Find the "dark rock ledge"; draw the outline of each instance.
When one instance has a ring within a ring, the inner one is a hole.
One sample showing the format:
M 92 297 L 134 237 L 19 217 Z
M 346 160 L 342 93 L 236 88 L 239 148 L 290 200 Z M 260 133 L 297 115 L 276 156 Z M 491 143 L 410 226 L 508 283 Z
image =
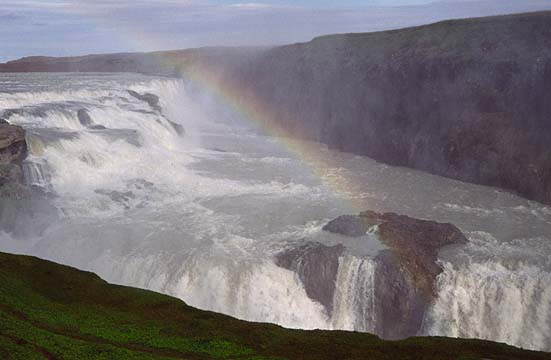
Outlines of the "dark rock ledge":
M 452 224 L 416 219 L 407 216 L 390 213 L 379 214 L 373 211 L 365 211 L 356 216 L 344 215 L 328 223 L 323 230 L 347 236 L 362 236 L 375 225 L 380 240 L 392 250 L 390 250 L 399 261 L 403 269 L 414 282 L 416 287 L 427 297 L 432 296 L 432 290 L 434 279 L 442 270 L 436 262 L 438 251 L 446 245 L 467 243 L 467 240 L 458 228 Z
M 28 238 L 39 234 L 57 219 L 57 210 L 48 200 L 50 195 L 44 192 L 41 188 L 27 185 L 24 178 L 23 163 L 27 156 L 28 150 L 26 139 L 26 131 L 19 126 L 9 124 L 6 120 L 0 118 L 0 230 L 10 233 L 16 237 Z
M 19 126 L 11 125 L 4 119 L 0 119 L 0 198 L 13 197 L 22 197 L 26 193 L 26 189 L 24 183 L 22 164 L 27 155 L 27 144 L 25 138 L 25 130 Z
M 307 295 L 312 299 L 322 304 L 328 313 L 332 313 L 333 303 L 333 299 L 339 263 L 339 258 L 342 254 L 344 250 L 344 246 L 339 244 L 331 247 L 318 243 L 310 242 L 295 248 L 293 248 L 279 254 L 276 259 L 276 264 L 281 267 L 296 272 L 303 284 Z
M 149 105 L 151 109 L 161 114 L 162 114 L 162 109 L 159 103 L 160 98 L 156 95 L 148 93 L 141 94 L 135 91 L 131 90 L 127 90 L 128 94 L 139 100 L 143 101 Z M 182 125 L 179 124 L 172 121 L 167 118 L 168 123 L 170 124 L 177 134 L 182 136 L 185 135 L 185 130 Z
M 375 278 L 375 331 L 377 335 L 389 339 L 395 339 L 418 335 L 424 315 L 434 296 L 434 282 L 442 270 L 437 261 L 438 251 L 445 246 L 455 244 L 463 244 L 468 241 L 455 225 L 417 219 L 393 213 L 382 214 L 367 210 L 357 215 L 344 215 L 333 220 L 324 227 L 325 231 L 352 237 L 365 236 L 367 232 L 377 234 L 381 241 L 390 249 L 381 251 L 374 259 L 376 263 Z M 346 245 L 327 246 L 316 242 L 309 242 L 283 252 L 276 257 L 276 262 L 279 266 L 296 272 L 302 282 L 309 297 L 323 305 L 330 316 L 333 311 L 333 298 L 335 294 L 339 257 L 346 252 Z

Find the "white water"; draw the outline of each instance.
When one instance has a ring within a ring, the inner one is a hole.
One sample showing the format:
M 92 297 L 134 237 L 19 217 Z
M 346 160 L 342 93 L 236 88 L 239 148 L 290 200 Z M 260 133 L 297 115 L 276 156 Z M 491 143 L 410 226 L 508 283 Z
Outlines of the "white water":
M 374 333 L 376 328 L 375 299 L 375 273 L 376 263 L 372 260 L 368 258 L 360 258 L 353 256 L 342 256 L 339 260 L 339 267 L 336 284 L 336 290 L 334 298 L 334 312 L 332 322 L 333 328 L 338 329 L 368 332 Z
M 365 210 L 390 211 L 457 224 L 472 241 L 465 247 L 443 252 L 439 258 L 445 269 L 438 281 L 438 296 L 424 323 L 422 334 L 486 338 L 534 349 L 551 350 L 551 209 L 492 188 L 470 185 L 407 169 L 389 167 L 360 156 L 333 152 L 318 144 L 320 157 L 335 165 L 327 170 L 362 186 L 358 193 L 335 193 L 273 138 L 261 133 L 227 109 L 193 100 L 181 80 L 117 74 L 9 74 L 0 76 L 11 87 L 0 90 L 0 116 L 27 128 L 31 154 L 24 169 L 28 182 L 51 194 L 49 201 L 56 207 L 56 220 L 23 236 L 0 235 L 0 250 L 29 253 L 96 272 L 108 281 L 153 289 L 177 296 L 191 305 L 255 321 L 268 321 L 291 327 L 371 331 L 375 330 L 374 297 L 375 263 L 366 255 L 371 253 L 356 242 L 323 234 L 320 228 L 330 219 L 350 211 L 349 197 L 359 197 L 365 201 Z M 308 297 L 297 275 L 275 265 L 272 256 L 303 238 L 333 244 L 340 242 L 351 249 L 340 258 L 332 317 L 328 316 L 323 306 Z M 127 89 L 159 96 L 163 114 L 153 111 L 148 104 L 129 95 Z M 86 108 L 95 124 L 105 126 L 105 131 L 82 127 L 75 113 Z M 183 126 L 187 135 L 179 137 L 168 120 Z
M 479 338 L 508 343 L 530 349 L 551 349 L 551 274 L 548 270 L 550 260 L 547 254 L 551 247 L 548 238 L 522 239 L 518 243 L 531 243 L 529 249 L 499 243 L 491 235 L 484 233 L 472 233 L 471 242 L 466 249 L 450 255 L 443 261 L 444 271 L 438 279 L 438 298 L 425 322 L 425 332 L 432 335 L 444 335 L 456 337 Z M 489 249 L 486 243 L 494 243 L 495 247 Z M 547 269 L 543 271 L 542 264 Z

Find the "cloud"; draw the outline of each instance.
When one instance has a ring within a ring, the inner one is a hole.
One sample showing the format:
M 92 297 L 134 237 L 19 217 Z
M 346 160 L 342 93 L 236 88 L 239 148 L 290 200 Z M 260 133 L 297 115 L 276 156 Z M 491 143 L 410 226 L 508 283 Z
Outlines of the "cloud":
M 265 9 L 274 7 L 272 6 L 274 5 L 264 3 L 260 3 L 251 2 L 247 3 L 240 3 L 230 4 L 229 7 L 233 8 L 249 10 Z
M 483 0 L 477 1 L 447 0 L 424 5 L 411 5 L 416 2 L 433 0 L 321 0 L 317 1 L 299 0 L 124 0 L 0 0 L 0 61 L 28 55 L 75 55 L 88 53 L 161 50 L 205 46 L 228 45 L 271 45 L 307 41 L 316 36 L 333 33 L 375 31 L 417 25 L 452 18 L 491 15 L 505 13 L 551 9 L 551 0 Z
M 5 8 L 34 9 L 57 9 L 70 6 L 73 4 L 67 1 L 45 0 L 21 0 L 17 1 L 9 0 L 3 0 L 2 6 Z
M 10 22 L 18 20 L 23 18 L 23 16 L 19 14 L 13 13 L 6 13 L 4 14 L 0 14 L 0 22 Z

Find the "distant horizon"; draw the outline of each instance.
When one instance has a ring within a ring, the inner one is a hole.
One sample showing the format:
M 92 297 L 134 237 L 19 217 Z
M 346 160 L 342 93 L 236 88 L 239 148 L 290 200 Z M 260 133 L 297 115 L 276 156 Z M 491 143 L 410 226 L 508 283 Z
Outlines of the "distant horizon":
M 328 36 L 347 34 L 354 34 L 373 33 L 412 28 L 422 26 L 429 26 L 440 22 L 456 20 L 463 20 L 490 17 L 510 16 L 534 13 L 540 12 L 551 11 L 551 10 L 545 10 L 524 12 L 501 14 L 497 15 L 477 16 L 462 18 L 448 18 L 418 25 L 415 25 L 379 30 L 360 32 L 336 33 L 330 33 L 317 35 L 309 40 L 269 45 L 212 45 L 192 47 L 182 48 L 176 48 L 160 50 L 140 51 L 121 51 L 94 53 L 84 53 L 71 55 L 57 56 L 36 54 L 32 55 L 27 55 L 19 58 L 7 60 L 1 63 L 4 63 L 21 60 L 28 58 L 71 58 L 93 56 L 112 55 L 135 54 L 144 54 L 160 52 L 174 52 L 190 50 L 214 48 L 267 48 L 290 45 L 297 43 L 304 43 L 312 41 L 317 38 Z
M 86 0 L 7 0 L 0 7 L 0 63 L 36 56 L 53 57 L 75 57 L 91 55 L 172 51 L 212 47 L 271 47 L 309 41 L 320 36 L 348 33 L 364 33 L 397 29 L 430 24 L 440 21 L 551 10 L 551 0 L 439 0 L 344 1 L 339 3 L 327 0 L 315 3 L 305 0 L 290 4 L 287 0 L 237 3 L 225 0 L 198 1 L 194 0 L 126 1 L 101 0 L 93 2 Z

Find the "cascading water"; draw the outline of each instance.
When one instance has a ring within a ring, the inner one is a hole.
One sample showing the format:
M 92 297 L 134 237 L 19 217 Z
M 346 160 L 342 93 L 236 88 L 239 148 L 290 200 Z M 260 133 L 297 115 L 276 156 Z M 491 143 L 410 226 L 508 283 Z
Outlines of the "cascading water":
M 442 261 L 444 269 L 437 282 L 438 296 L 425 320 L 424 332 L 431 335 L 443 335 L 456 337 L 479 338 L 508 343 L 530 349 L 551 349 L 551 283 L 550 260 L 547 254 L 550 248 L 549 240 L 544 238 L 517 241 L 517 246 L 502 244 L 488 248 L 487 243 L 497 244 L 496 240 L 488 233 L 471 233 L 471 242 L 466 249 L 458 253 L 446 255 Z
M 466 184 L 406 169 L 390 167 L 359 156 L 334 152 L 318 144 L 319 157 L 340 165 L 330 170 L 364 185 L 360 193 L 336 193 L 274 139 L 233 116 L 226 122 L 225 111 L 212 111 L 215 100 L 209 99 L 209 110 L 190 93 L 182 80 L 123 74 L 0 74 L 0 117 L 26 128 L 30 154 L 24 165 L 26 182 L 47 192 L 46 200 L 58 211 L 36 209 L 31 221 L 21 217 L 19 223 L 25 232 L 0 233 L 0 250 L 28 253 L 93 271 L 109 281 L 152 289 L 180 297 L 193 306 L 225 313 L 247 320 L 274 322 L 288 327 L 342 329 L 374 332 L 380 325 L 376 308 L 376 263 L 363 244 L 325 234 L 320 228 L 329 220 L 349 212 L 348 197 L 362 197 L 366 209 L 395 212 L 457 224 L 472 241 L 465 247 L 443 252 L 439 258 L 445 270 L 438 278 L 436 300 L 429 310 L 420 333 L 485 338 L 534 349 L 551 350 L 551 262 L 551 209 L 494 189 Z M 333 245 L 340 242 L 349 249 L 339 257 L 332 311 L 309 297 L 298 275 L 275 264 L 274 256 L 303 238 Z M 158 107 L 132 95 L 129 91 L 158 96 Z M 92 123 L 83 121 L 84 111 Z
M 375 272 L 376 264 L 372 259 L 352 256 L 344 256 L 339 258 L 339 263 L 334 300 L 334 307 L 332 319 L 333 328 L 338 329 L 350 330 L 368 332 L 374 333 L 376 328 Z

